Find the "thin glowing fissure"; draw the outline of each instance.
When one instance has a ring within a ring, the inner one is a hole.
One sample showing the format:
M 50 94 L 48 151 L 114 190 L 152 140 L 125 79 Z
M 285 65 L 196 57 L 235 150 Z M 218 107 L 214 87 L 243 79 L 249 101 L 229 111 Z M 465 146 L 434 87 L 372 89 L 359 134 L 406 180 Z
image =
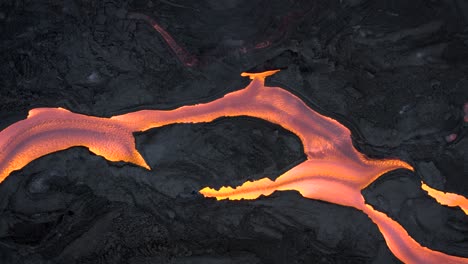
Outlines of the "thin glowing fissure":
M 452 207 L 460 207 L 464 212 L 464 213 L 468 215 L 468 199 L 463 196 L 456 194 L 443 192 L 435 189 L 422 182 L 421 183 L 421 188 L 424 190 L 440 204 Z
M 283 174 L 273 181 L 267 178 L 247 182 L 236 188 L 226 187 L 216 190 L 206 187 L 199 192 L 206 197 L 214 197 L 219 200 L 224 199 L 255 199 L 262 195 L 268 196 L 275 191 L 296 190 L 304 197 L 356 208 L 367 214 L 379 228 L 392 252 L 405 263 L 468 263 L 468 259 L 449 255 L 429 249 L 420 245 L 396 222 L 365 203 L 361 190 L 385 173 L 397 169 L 414 170 L 409 164 L 397 159 L 376 160 L 368 158 L 353 147 L 350 130 L 335 120 L 319 114 L 306 105 L 300 98 L 279 87 L 266 87 L 263 80 L 278 71 L 269 71 L 256 74 L 242 73 L 252 79 L 251 83 L 243 89 L 227 94 L 223 97 L 208 103 L 185 106 L 170 110 L 142 110 L 108 118 L 102 118 L 77 114 L 61 108 L 43 108 L 31 110 L 27 119 L 19 121 L 0 132 L 0 181 L 4 180 L 12 171 L 21 169 L 30 162 L 42 156 L 75 146 L 86 146 L 90 151 L 111 161 L 124 161 L 150 169 L 135 147 L 133 132 L 140 132 L 153 128 L 176 123 L 189 123 L 210 122 L 220 117 L 248 116 L 263 119 L 281 126 L 297 135 L 302 142 L 307 159 Z M 448 198 L 448 194 L 440 195 L 428 192 L 442 204 L 454 206 L 441 198 Z
M 153 19 L 146 15 L 137 13 L 129 13 L 127 17 L 130 19 L 139 19 L 143 20 L 152 26 L 163 38 L 167 44 L 180 61 L 186 66 L 191 67 L 196 65 L 198 61 L 196 57 L 192 56 L 189 52 L 179 45 L 177 43 L 168 32 L 164 29 Z

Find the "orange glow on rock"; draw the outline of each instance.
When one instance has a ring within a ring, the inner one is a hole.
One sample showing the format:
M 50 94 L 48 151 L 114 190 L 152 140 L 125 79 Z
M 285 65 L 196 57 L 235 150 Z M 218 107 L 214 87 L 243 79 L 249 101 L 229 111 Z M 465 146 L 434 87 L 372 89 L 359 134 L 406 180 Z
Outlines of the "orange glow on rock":
M 468 103 L 467 101 L 464 105 L 463 109 L 464 113 L 464 122 L 467 122 L 468 124 Z
M 248 116 L 262 119 L 281 126 L 297 135 L 302 142 L 307 159 L 283 174 L 273 181 L 267 178 L 245 183 L 236 188 L 226 187 L 216 190 L 206 187 L 199 192 L 206 197 L 214 197 L 219 200 L 226 199 L 236 200 L 243 199 L 255 199 L 262 195 L 268 196 L 275 191 L 296 190 L 304 197 L 356 208 L 367 214 L 378 227 L 392 252 L 404 263 L 468 263 L 468 259 L 452 256 L 423 247 L 410 237 L 406 231 L 395 221 L 365 203 L 361 190 L 385 173 L 397 169 L 413 170 L 412 166 L 405 162 L 397 159 L 371 159 L 356 150 L 352 143 L 350 130 L 334 119 L 322 115 L 311 109 L 298 97 L 282 88 L 265 86 L 264 79 L 279 71 L 269 71 L 261 73 L 241 73 L 253 81 L 243 89 L 227 94 L 223 97 L 208 103 L 184 106 L 171 110 L 142 110 L 108 118 L 93 117 L 74 113 L 61 108 L 41 108 L 31 110 L 27 119 L 19 121 L 0 132 L 0 181 L 4 180 L 12 171 L 20 169 L 33 160 L 50 153 L 76 146 L 88 147 L 90 151 L 111 161 L 126 161 L 150 169 L 136 149 L 132 133 L 176 123 L 189 123 L 210 122 L 220 117 Z M 449 197 L 445 194 L 439 197 Z
M 196 57 L 192 56 L 189 52 L 179 45 L 177 43 L 169 33 L 164 29 L 153 19 L 146 15 L 137 13 L 129 13 L 127 17 L 130 19 L 139 19 L 143 20 L 149 24 L 159 33 L 170 48 L 177 57 L 185 66 L 190 67 L 195 66 L 198 61 Z
M 461 208 L 464 212 L 464 213 L 468 215 L 468 199 L 463 196 L 457 194 L 445 192 L 440 191 L 432 188 L 426 184 L 422 182 L 421 183 L 421 188 L 424 190 L 439 203 L 446 206 L 455 207 L 457 206 Z

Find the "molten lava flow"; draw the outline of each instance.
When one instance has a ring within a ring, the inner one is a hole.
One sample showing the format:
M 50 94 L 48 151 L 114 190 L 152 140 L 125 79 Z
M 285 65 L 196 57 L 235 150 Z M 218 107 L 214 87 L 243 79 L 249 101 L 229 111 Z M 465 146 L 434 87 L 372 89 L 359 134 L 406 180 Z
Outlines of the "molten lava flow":
M 143 131 L 153 128 L 176 123 L 187 123 L 210 122 L 219 117 L 249 116 L 263 119 L 281 126 L 297 135 L 302 142 L 307 159 L 280 176 L 274 181 L 267 178 L 245 183 L 237 188 L 226 187 L 216 190 L 207 187 L 200 191 L 206 197 L 214 197 L 218 199 L 255 199 L 262 195 L 268 195 L 278 190 L 295 190 L 305 197 L 357 208 L 367 214 L 379 228 L 393 253 L 405 263 L 468 263 L 468 259 L 452 256 L 423 247 L 413 240 L 401 226 L 384 214 L 375 210 L 366 203 L 360 191 L 385 173 L 399 168 L 413 170 L 409 164 L 397 159 L 376 160 L 368 158 L 356 150 L 352 143 L 350 131 L 336 120 L 322 115 L 309 108 L 300 98 L 282 88 L 265 86 L 264 79 L 278 71 L 268 71 L 261 73 L 242 73 L 253 81 L 244 89 L 227 94 L 223 97 L 208 103 L 185 106 L 172 110 L 144 110 L 107 118 L 92 117 L 73 113 L 63 109 L 43 108 L 31 110 L 27 119 L 17 122 L 0 132 L 0 180 L 4 179 L 14 170 L 20 169 L 33 160 L 47 154 L 74 146 L 83 146 L 111 161 L 123 160 L 150 169 L 135 148 L 132 132 Z M 439 197 L 449 197 L 445 194 Z
M 30 162 L 44 155 L 76 146 L 81 146 L 88 147 L 90 151 L 111 161 L 126 161 L 150 169 L 142 157 L 135 148 L 134 138 L 130 129 L 119 123 L 105 118 L 101 118 L 82 115 L 71 112 L 62 108 L 37 108 L 30 111 L 27 119 L 18 122 L 8 127 L 4 130 L 0 132 L 0 182 L 2 182 L 11 172 L 22 168 Z
M 457 206 L 461 208 L 464 212 L 464 213 L 468 215 L 468 200 L 466 197 L 456 194 L 451 193 L 447 193 L 434 189 L 422 182 L 421 183 L 421 188 L 424 190 L 439 203 L 446 206 L 455 207 Z
M 428 264 L 426 263 L 442 264 L 455 264 L 468 263 L 468 259 L 460 257 L 448 255 L 422 246 L 411 237 L 409 235 L 403 227 L 383 213 L 376 210 L 371 206 L 366 204 L 363 208 L 362 211 L 367 214 L 378 227 L 383 236 L 384 237 L 389 248 L 396 257 L 405 263 L 412 263 L 417 264 L 421 263 Z

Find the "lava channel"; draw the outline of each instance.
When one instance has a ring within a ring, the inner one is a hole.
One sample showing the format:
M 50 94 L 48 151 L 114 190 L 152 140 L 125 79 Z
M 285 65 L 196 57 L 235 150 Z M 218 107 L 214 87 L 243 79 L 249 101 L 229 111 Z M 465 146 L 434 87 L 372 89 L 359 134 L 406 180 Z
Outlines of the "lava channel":
M 310 108 L 298 97 L 282 88 L 265 86 L 264 79 L 278 71 L 268 71 L 261 73 L 242 73 L 252 80 L 244 89 L 229 93 L 223 97 L 208 103 L 184 106 L 171 110 L 143 110 L 106 118 L 95 117 L 77 114 L 61 108 L 41 108 L 31 110 L 27 119 L 19 121 L 0 132 L 0 181 L 4 180 L 12 171 L 21 169 L 31 161 L 47 154 L 75 146 L 86 146 L 90 151 L 111 161 L 125 161 L 150 169 L 135 147 L 133 132 L 141 132 L 149 129 L 177 123 L 189 123 L 210 122 L 220 117 L 248 116 L 262 119 L 281 126 L 297 135 L 302 142 L 307 159 L 283 174 L 273 181 L 267 178 L 245 183 L 236 188 L 224 187 L 218 190 L 207 187 L 199 191 L 203 196 L 219 199 L 255 199 L 262 195 L 268 196 L 275 191 L 296 190 L 304 197 L 356 208 L 366 214 L 377 225 L 389 248 L 397 258 L 406 263 L 468 263 L 468 259 L 442 253 L 422 246 L 413 239 L 400 224 L 365 203 L 361 190 L 385 173 L 397 169 L 413 170 L 412 166 L 398 159 L 371 159 L 356 150 L 352 143 L 350 130 L 334 119 L 321 115 Z M 442 204 L 452 206 L 452 204 L 442 199 L 449 196 L 428 192 Z
M 447 192 L 443 192 L 435 189 L 422 182 L 421 183 L 421 188 L 427 192 L 429 196 L 433 197 L 437 202 L 443 205 L 451 207 L 456 207 L 458 206 L 461 210 L 462 209 L 465 214 L 468 215 L 468 199 L 463 196 L 456 194 Z

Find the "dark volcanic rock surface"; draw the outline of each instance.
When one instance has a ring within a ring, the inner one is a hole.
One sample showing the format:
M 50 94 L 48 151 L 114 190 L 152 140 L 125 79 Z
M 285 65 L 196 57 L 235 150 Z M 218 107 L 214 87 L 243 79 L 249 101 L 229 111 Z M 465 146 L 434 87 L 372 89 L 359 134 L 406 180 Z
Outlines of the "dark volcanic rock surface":
M 468 102 L 468 3 L 452 0 L 427 1 L 309 0 L 281 1 L 178 1 L 174 0 L 94 1 L 19 1 L 5 0 L 0 3 L 0 99 L 0 129 L 26 117 L 27 110 L 36 107 L 64 107 L 76 112 L 100 116 L 109 116 L 139 109 L 169 109 L 183 105 L 210 101 L 245 86 L 249 81 L 239 76 L 242 71 L 283 70 L 267 80 L 268 84 L 282 87 L 296 94 L 317 111 L 337 119 L 352 130 L 356 147 L 371 157 L 399 157 L 414 165 L 416 173 L 397 171 L 386 175 L 363 191 L 368 202 L 402 224 L 419 243 L 442 252 L 468 257 L 468 218 L 459 209 L 442 207 L 419 188 L 420 179 L 435 188 L 467 196 L 468 124 L 463 121 L 463 105 Z M 376 226 L 363 214 L 356 210 L 318 201 L 305 199 L 295 192 L 281 192 L 253 201 L 228 202 L 202 198 L 197 191 L 206 186 L 237 185 L 245 181 L 265 177 L 274 178 L 304 158 L 298 137 L 281 128 L 256 118 L 221 118 L 209 124 L 182 124 L 167 126 L 136 135 L 137 147 L 154 170 L 149 171 L 123 163 L 110 163 L 82 148 L 73 148 L 38 159 L 0 184 L 0 263 L 354 263 L 399 263 L 387 247 Z M 197 59 L 196 65 L 184 65 L 159 34 L 145 21 L 128 17 L 129 12 L 145 14 L 157 21 L 178 43 Z

